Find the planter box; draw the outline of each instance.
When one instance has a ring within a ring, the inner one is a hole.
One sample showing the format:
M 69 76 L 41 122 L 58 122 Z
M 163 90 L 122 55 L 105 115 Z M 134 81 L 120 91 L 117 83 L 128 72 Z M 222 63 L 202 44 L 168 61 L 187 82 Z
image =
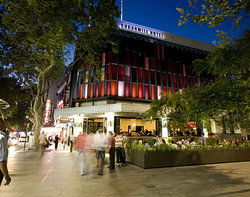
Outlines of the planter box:
M 203 164 L 220 163 L 227 162 L 250 161 L 250 149 L 241 149 L 239 150 L 235 149 L 230 150 L 214 150 L 208 151 L 204 150 L 194 151 L 168 151 L 162 152 L 146 151 L 146 152 L 134 150 L 127 150 L 126 155 L 126 160 L 130 163 L 134 164 L 138 166 L 146 169 L 147 168 L 168 167 L 172 166 L 193 165 Z

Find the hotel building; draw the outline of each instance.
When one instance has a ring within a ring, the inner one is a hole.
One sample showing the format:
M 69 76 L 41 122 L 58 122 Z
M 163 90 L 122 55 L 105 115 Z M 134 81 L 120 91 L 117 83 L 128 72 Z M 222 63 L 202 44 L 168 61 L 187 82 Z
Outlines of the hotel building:
M 117 21 L 117 29 L 113 33 L 114 39 L 119 40 L 119 48 L 118 53 L 114 53 L 110 50 L 107 50 L 100 55 L 100 60 L 101 66 L 99 70 L 94 67 L 83 70 L 79 69 L 81 65 L 80 60 L 71 66 L 70 83 L 63 106 L 69 106 L 66 108 L 56 109 L 54 114 L 58 124 L 66 123 L 65 125 L 74 127 L 74 132 L 94 132 L 99 129 L 116 132 L 121 131 L 126 132 L 130 131 L 134 132 L 142 130 L 154 130 L 164 137 L 168 136 L 168 132 L 164 125 L 165 120 L 161 117 L 145 122 L 138 117 L 149 109 L 150 104 L 153 100 L 160 99 L 162 95 L 171 94 L 186 88 L 198 85 L 208 77 L 196 76 L 192 67 L 192 61 L 197 58 L 203 58 L 213 49 L 212 45 L 154 29 L 124 21 Z

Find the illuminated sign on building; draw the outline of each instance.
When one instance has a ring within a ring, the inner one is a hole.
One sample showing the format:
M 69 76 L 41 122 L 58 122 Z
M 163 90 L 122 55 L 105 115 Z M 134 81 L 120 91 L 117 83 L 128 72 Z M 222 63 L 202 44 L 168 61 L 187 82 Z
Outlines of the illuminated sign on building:
M 57 109 L 60 109 L 64 107 L 64 103 L 63 100 L 60 100 L 57 105 Z
M 140 25 L 135 24 L 125 21 L 123 21 L 117 20 L 117 27 L 124 30 L 135 33 L 137 33 L 153 37 L 155 38 L 164 39 L 165 36 L 164 35 L 165 32 L 151 28 Z
M 51 110 L 51 106 L 50 99 L 47 99 L 46 104 L 44 116 L 44 123 L 45 125 L 49 123 L 50 119 Z

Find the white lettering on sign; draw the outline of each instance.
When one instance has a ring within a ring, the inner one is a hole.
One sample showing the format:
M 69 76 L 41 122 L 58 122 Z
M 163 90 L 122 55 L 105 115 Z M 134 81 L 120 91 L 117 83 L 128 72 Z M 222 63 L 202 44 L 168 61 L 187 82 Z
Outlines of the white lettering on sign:
M 131 23 L 125 21 L 121 21 L 117 20 L 117 27 L 124 30 L 136 33 L 143 34 L 148 36 L 155 37 L 160 39 L 164 39 L 164 32 L 162 32 L 162 31 L 151 28 L 150 28 L 143 26 Z

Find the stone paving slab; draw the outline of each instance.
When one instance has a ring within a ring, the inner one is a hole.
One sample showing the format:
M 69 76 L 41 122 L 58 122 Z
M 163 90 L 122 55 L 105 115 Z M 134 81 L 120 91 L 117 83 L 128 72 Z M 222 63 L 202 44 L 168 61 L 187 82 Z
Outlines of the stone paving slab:
M 151 169 L 144 169 L 131 165 L 123 167 L 116 167 L 116 172 L 109 173 L 105 164 L 104 176 L 99 176 L 94 173 L 93 176 L 79 176 L 79 167 L 76 152 L 70 153 L 68 149 L 64 150 L 62 149 L 55 151 L 51 149 L 46 151 L 42 158 L 38 152 L 21 150 L 15 151 L 13 147 L 10 151 L 9 164 L 9 169 L 12 179 L 12 183 L 8 186 L 4 186 L 0 187 L 0 197 L 86 197 L 90 196 L 107 197 L 124 197 L 122 196 L 137 197 L 159 197 L 165 196 L 172 197 L 208 197 L 212 196 L 217 197 L 250 197 L 250 162 L 240 162 L 217 164 L 189 166 Z

